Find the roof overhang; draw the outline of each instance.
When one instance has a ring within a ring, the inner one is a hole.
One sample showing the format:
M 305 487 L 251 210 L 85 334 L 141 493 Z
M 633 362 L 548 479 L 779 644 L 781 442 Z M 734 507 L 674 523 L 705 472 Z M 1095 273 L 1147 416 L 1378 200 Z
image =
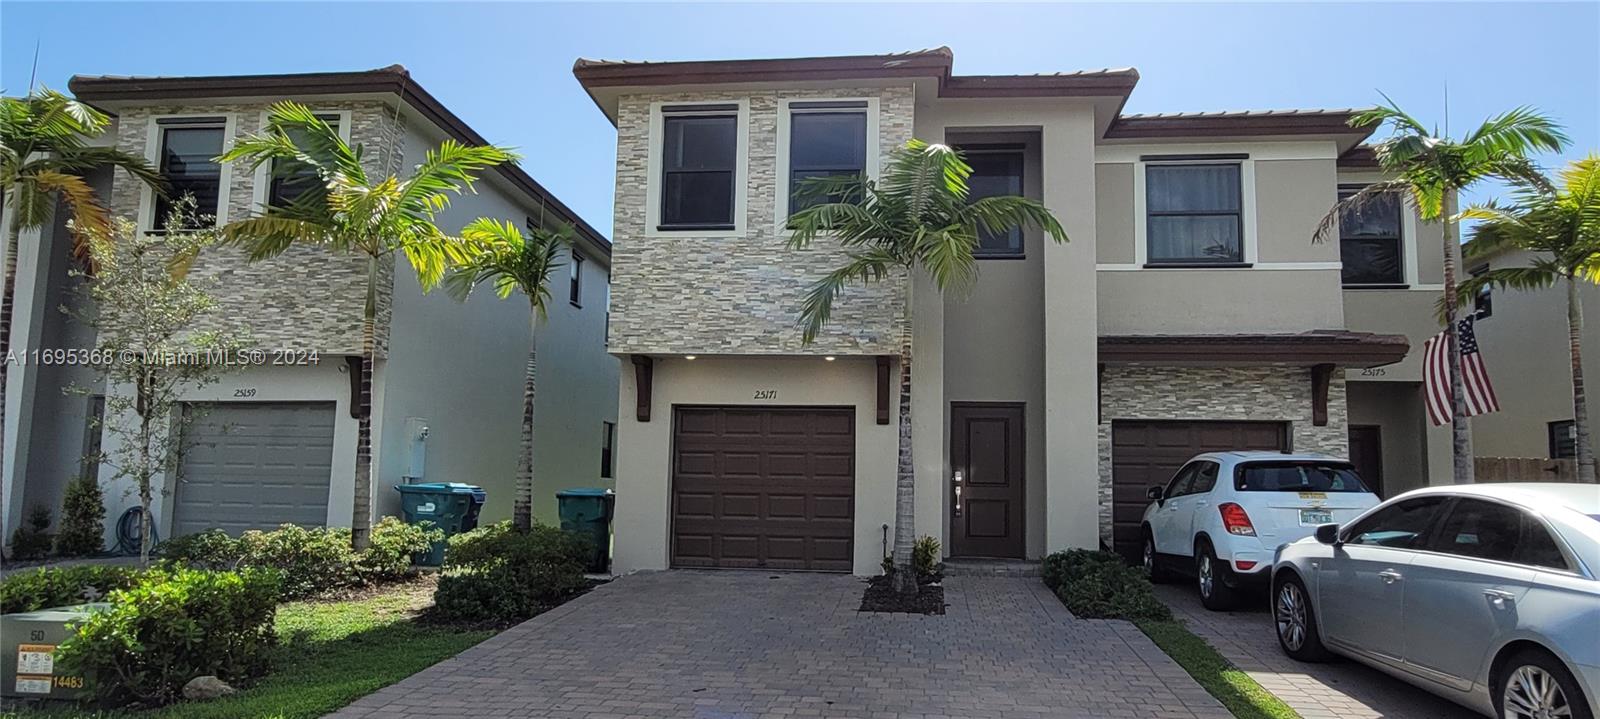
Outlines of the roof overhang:
M 1363 368 L 1382 366 L 1401 361 L 1409 352 L 1409 340 L 1401 335 L 1332 330 L 1322 330 L 1296 334 L 1148 335 L 1100 336 L 1098 343 L 1099 361 L 1108 363 L 1193 364 L 1288 364 L 1309 366 L 1323 364 Z
M 120 109 L 166 100 L 245 101 L 250 99 L 323 96 L 392 96 L 453 139 L 469 145 L 491 144 L 414 80 L 403 66 L 395 65 L 374 70 L 350 72 L 181 77 L 127 77 L 73 76 L 68 85 L 76 98 L 115 114 Z M 611 242 L 514 162 L 497 166 L 498 175 L 511 187 L 573 227 L 581 240 L 604 257 L 610 257 Z
M 1362 110 L 1301 110 L 1246 112 L 1188 113 L 1148 115 L 1121 115 L 1114 120 L 1103 137 L 1110 142 L 1156 142 L 1191 141 L 1198 138 L 1208 139 L 1295 140 L 1323 137 L 1335 140 L 1341 156 L 1353 151 L 1378 128 L 1378 124 L 1351 125 L 1352 121 Z

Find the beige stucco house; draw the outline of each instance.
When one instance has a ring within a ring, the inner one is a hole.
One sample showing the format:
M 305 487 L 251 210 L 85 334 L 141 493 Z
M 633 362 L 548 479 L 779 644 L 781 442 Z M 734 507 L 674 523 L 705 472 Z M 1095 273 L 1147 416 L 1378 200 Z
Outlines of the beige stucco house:
M 366 275 L 364 260 L 300 246 L 272 260 L 248 264 L 241 251 L 220 247 L 206 252 L 194 273 L 217 282 L 211 290 L 221 306 L 211 319 L 246 333 L 265 358 L 186 398 L 208 409 L 191 431 L 181 476 L 163 478 L 153 511 L 161 538 L 218 526 L 234 531 L 283 524 L 350 526 L 357 422 L 351 411 Z M 521 391 L 530 331 L 527 302 L 479 291 L 464 305 L 439 292 L 424 294 L 408 265 L 381 267 L 377 361 L 374 380 L 372 513 L 398 514 L 397 483 L 459 480 L 487 488 L 486 522 L 510 517 L 521 426 Z M 447 138 L 478 145 L 487 141 L 422 87 L 400 66 L 371 71 L 226 77 L 74 77 L 69 86 L 77 97 L 113 115 L 116 123 L 101 140 L 145 157 L 221 224 L 256 211 L 282 186 L 268 170 L 212 161 L 238 138 L 261 129 L 270 103 L 291 98 L 325 114 L 349 142 L 363 144 L 370 172 L 387 172 L 421 163 L 424 153 Z M 453 232 L 480 215 L 520 223 L 563 222 L 576 228 L 574 247 L 555 279 L 549 317 L 541 327 L 536 442 L 536 517 L 556 521 L 554 491 L 571 486 L 609 486 L 619 363 L 604 351 L 611 243 L 519 167 L 510 164 L 484 174 L 475 194 L 458 197 L 441 216 L 440 225 Z M 101 445 L 99 426 L 106 392 L 87 368 L 29 363 L 11 367 L 4 476 L 6 536 L 28 507 L 44 505 L 58 513 L 64 484 L 81 472 L 98 471 L 106 492 L 109 525 L 138 499 L 129 485 L 83 459 Z M 68 275 L 70 243 L 63 223 L 22 238 L 14 349 L 94 347 L 93 332 L 65 318 L 56 308 L 79 300 Z M 92 177 L 108 209 L 150 231 L 163 213 L 151 192 L 119 171 Z M 91 396 L 62 393 L 70 385 L 89 388 Z
M 618 132 L 610 351 L 625 360 L 619 399 L 616 560 L 619 571 L 673 567 L 752 567 L 877 572 L 894 515 L 896 320 L 910 281 L 916 376 L 912 402 L 918 533 L 940 538 L 948 555 L 1029 558 L 1068 547 L 1126 546 L 1135 540 L 1146 491 L 1197 450 L 1224 447 L 1284 448 L 1353 456 L 1388 495 L 1449 476 L 1449 432 L 1425 426 L 1415 348 L 1435 329 L 1430 310 L 1438 289 L 1439 234 L 1394 206 L 1351 219 L 1339 240 L 1313 244 L 1312 232 L 1343 191 L 1378 178 L 1362 143 L 1373 128 L 1351 128 L 1344 110 L 1133 115 L 1121 112 L 1139 77 L 1134 69 L 1001 77 L 954 75 L 952 51 L 942 49 L 878 56 L 665 63 L 578 60 L 573 72 Z M 824 335 L 806 346 L 794 321 L 805 289 L 840 258 L 833 249 L 787 250 L 784 236 L 794 183 L 815 174 L 876 173 L 889 151 L 914 137 L 961 147 L 974 167 L 975 193 L 1019 193 L 1045 202 L 1072 240 L 1056 245 L 1031 232 L 982 238 L 979 283 L 968 296 L 940 296 L 923 277 L 897 277 L 846 293 Z

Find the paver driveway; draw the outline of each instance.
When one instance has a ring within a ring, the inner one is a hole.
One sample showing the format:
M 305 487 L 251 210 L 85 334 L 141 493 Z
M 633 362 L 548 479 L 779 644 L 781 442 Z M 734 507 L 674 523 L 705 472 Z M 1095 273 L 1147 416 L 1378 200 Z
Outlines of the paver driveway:
M 1190 717 L 1217 719 L 1230 715 L 1130 623 L 1076 619 L 1033 577 L 950 577 L 946 582 L 947 615 L 923 616 L 858 613 L 863 580 L 840 575 L 722 571 L 674 571 L 629 575 L 499 635 L 453 658 L 354 703 L 334 717 L 703 717 L 860 717 L 874 719 L 953 717 L 1028 719 L 1051 717 Z

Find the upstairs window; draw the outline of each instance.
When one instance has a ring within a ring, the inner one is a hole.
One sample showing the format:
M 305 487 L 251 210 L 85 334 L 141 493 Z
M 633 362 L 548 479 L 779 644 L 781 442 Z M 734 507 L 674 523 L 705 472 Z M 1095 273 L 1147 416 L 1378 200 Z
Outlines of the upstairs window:
M 737 151 L 737 105 L 692 105 L 662 107 L 663 146 L 661 211 L 658 230 L 726 230 L 735 228 L 735 190 Z
M 789 215 L 808 207 L 838 200 L 807 190 L 806 181 L 812 178 L 841 177 L 864 177 L 866 170 L 867 142 L 867 103 L 863 101 L 831 101 L 827 102 L 795 102 L 790 104 L 789 165 Z
M 216 218 L 221 191 L 221 165 L 213 159 L 222 154 L 225 128 L 225 118 L 185 118 L 158 121 L 160 134 L 159 171 L 169 184 L 169 194 L 165 197 L 156 197 L 151 227 L 166 231 L 168 218 L 177 200 L 187 195 L 194 197 L 196 215 Z
M 1402 239 L 1402 218 L 1403 202 L 1397 193 L 1384 193 L 1374 198 L 1358 210 L 1342 212 L 1340 219 L 1340 249 L 1342 265 L 1342 280 L 1345 285 L 1395 285 L 1403 283 Z M 1363 188 L 1346 186 L 1339 189 L 1339 198 L 1341 202 L 1358 193 Z
M 279 158 L 272 161 L 271 170 L 266 201 L 267 205 L 273 207 L 289 207 L 309 190 L 323 184 L 323 180 L 311 166 L 296 160 Z M 340 132 L 339 119 L 336 115 L 318 115 L 336 133 Z M 289 131 L 289 136 L 298 146 L 302 135 L 297 131 Z
M 1493 308 L 1492 289 L 1487 285 L 1480 288 L 1473 297 L 1474 313 L 1474 318 L 1478 320 L 1486 319 L 1492 316 Z M 1476 277 L 1485 273 L 1490 269 L 1488 263 L 1469 269 L 1469 275 Z
M 571 254 L 571 261 L 569 265 L 569 301 L 573 306 L 581 308 L 582 278 L 584 258 L 574 250 Z
M 1146 186 L 1148 261 L 1152 264 L 1235 264 L 1243 262 L 1242 239 L 1243 234 L 1240 166 L 1236 163 L 1195 163 L 1191 164 L 1154 164 L 1146 166 Z
M 1550 459 L 1572 459 L 1576 457 L 1576 441 L 1575 422 L 1571 420 L 1562 420 L 1547 423 L 1548 450 Z
M 965 159 L 973 171 L 968 181 L 970 201 L 999 196 L 1021 196 L 1023 192 L 1023 152 L 1018 148 L 997 148 L 971 148 L 965 150 Z M 978 243 L 973 255 L 982 258 L 1022 258 L 1024 254 L 1022 231 L 1018 226 L 1001 233 L 990 232 L 979 226 Z

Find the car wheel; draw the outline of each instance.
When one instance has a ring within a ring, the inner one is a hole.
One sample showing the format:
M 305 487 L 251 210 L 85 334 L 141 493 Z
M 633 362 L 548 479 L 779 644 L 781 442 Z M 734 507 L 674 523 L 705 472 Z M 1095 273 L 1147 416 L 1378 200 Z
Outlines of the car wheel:
M 1329 655 L 1321 640 L 1316 616 L 1305 587 L 1298 576 L 1289 574 L 1278 582 L 1273 593 L 1273 615 L 1280 646 L 1289 657 L 1302 661 L 1314 662 L 1326 660 Z
M 1226 569 L 1222 562 L 1216 557 L 1209 543 L 1201 542 L 1196 559 L 1196 573 L 1197 585 L 1203 605 L 1210 611 L 1224 611 L 1232 609 L 1236 603 L 1235 591 L 1227 585 L 1224 579 Z
M 1143 568 L 1146 576 L 1152 583 L 1159 584 L 1169 583 L 1172 579 L 1171 572 L 1163 566 L 1157 554 L 1152 534 L 1146 529 L 1144 537 L 1142 556 Z
M 1493 702 L 1498 715 L 1506 719 L 1545 719 L 1549 717 L 1570 717 L 1574 719 L 1595 719 L 1574 677 L 1557 658 L 1545 651 L 1528 649 L 1520 651 L 1504 663 L 1495 680 Z

